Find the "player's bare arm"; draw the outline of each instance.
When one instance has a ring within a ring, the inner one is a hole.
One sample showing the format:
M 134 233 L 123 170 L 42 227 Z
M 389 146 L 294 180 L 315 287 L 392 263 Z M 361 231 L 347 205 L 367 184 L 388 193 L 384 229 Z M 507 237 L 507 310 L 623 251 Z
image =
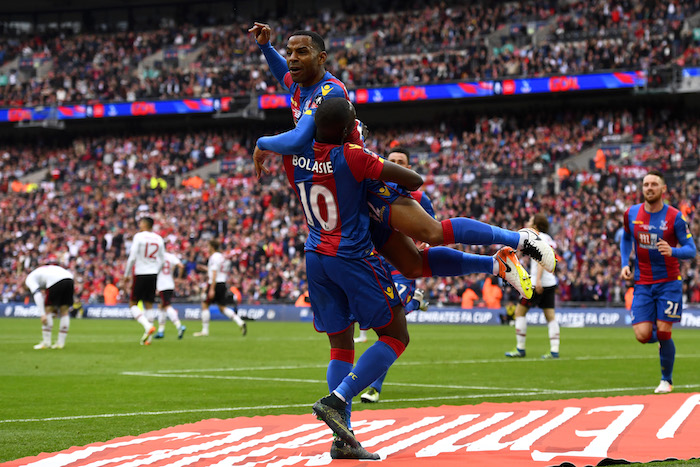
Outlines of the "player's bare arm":
M 381 174 L 380 179 L 384 181 L 393 182 L 403 186 L 411 191 L 417 190 L 423 183 L 422 177 L 414 171 L 401 166 L 387 160 L 384 162 Z
M 537 284 L 535 288 L 536 293 L 541 294 L 543 293 L 544 289 L 542 285 L 542 277 L 544 272 L 544 268 L 543 268 L 538 264 L 536 264 L 535 267 L 537 272 L 536 274 L 537 280 Z

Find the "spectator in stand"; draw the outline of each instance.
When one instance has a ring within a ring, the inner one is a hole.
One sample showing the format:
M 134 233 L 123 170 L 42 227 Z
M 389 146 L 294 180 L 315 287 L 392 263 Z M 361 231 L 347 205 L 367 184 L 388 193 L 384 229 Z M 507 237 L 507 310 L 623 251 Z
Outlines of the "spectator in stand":
M 442 82 L 587 73 L 603 70 L 643 70 L 666 65 L 696 66 L 700 61 L 700 55 L 691 31 L 684 29 L 684 21 L 700 9 L 697 0 L 633 2 L 611 5 L 608 1 L 579 2 L 529 1 L 488 4 L 451 1 L 403 11 L 394 1 L 386 0 L 349 14 L 344 11 L 280 18 L 272 42 L 281 45 L 293 30 L 304 29 L 317 31 L 333 45 L 328 70 L 351 87 L 412 85 Z M 4 39 L 1 61 L 13 59 L 22 52 L 36 64 L 51 63 L 49 72 L 25 80 L 14 74 L 0 78 L 0 106 L 39 106 L 175 98 L 202 98 L 225 95 L 240 96 L 281 90 L 259 69 L 263 63 L 258 49 L 246 39 L 247 21 L 238 20 L 205 32 L 187 23 L 149 31 L 101 33 L 61 31 Z M 191 53 L 197 58 L 183 61 L 189 65 L 148 64 L 155 56 L 174 50 L 185 55 Z M 542 25 L 554 29 L 552 34 L 532 40 Z M 492 36 L 507 28 L 511 34 Z
M 304 220 L 282 177 L 263 188 L 256 181 L 246 145 L 250 134 L 242 130 L 226 134 L 211 129 L 182 135 L 170 132 L 122 135 L 75 136 L 48 150 L 37 143 L 0 144 L 0 181 L 9 181 L 17 169 L 27 174 L 33 168 L 62 167 L 61 179 L 46 179 L 32 192 L 7 192 L 0 199 L 0 292 L 5 300 L 24 300 L 20 278 L 54 251 L 60 264 L 75 274 L 76 297 L 85 304 L 101 302 L 108 277 L 121 278 L 129 242 L 123 233 L 141 206 L 151 206 L 156 230 L 185 261 L 185 277 L 176 290 L 175 301 L 200 300 L 203 280 L 195 265 L 205 263 L 206 240 L 220 237 L 236 267 L 244 303 L 277 300 L 292 304 L 304 288 L 303 250 Z M 615 272 L 618 257 L 615 236 L 621 226 L 621 212 L 640 198 L 633 165 L 666 165 L 672 174 L 698 169 L 699 117 L 675 111 L 642 108 L 622 111 L 610 109 L 571 111 L 559 115 L 533 114 L 525 122 L 511 115 L 477 115 L 469 120 L 459 116 L 431 125 L 373 128 L 368 145 L 385 154 L 398 145 L 410 147 L 417 156 L 416 169 L 427 177 L 426 188 L 439 218 L 463 216 L 511 229 L 521 227 L 537 210 L 548 212 L 562 257 L 557 268 L 560 300 L 592 300 L 596 283 L 602 284 L 597 294 L 600 302 L 622 302 L 626 288 Z M 560 179 L 554 176 L 554 164 L 607 136 L 638 138 L 646 145 L 623 158 L 607 156 L 607 173 L 572 171 Z M 175 186 L 174 177 L 198 166 L 192 154 L 208 146 L 214 147 L 214 159 L 233 158 L 234 172 L 193 186 Z M 700 173 L 695 180 L 675 182 L 667 195 L 670 203 L 684 210 L 694 236 L 700 235 L 700 218 L 692 207 L 700 203 Z M 458 303 L 470 282 L 464 278 L 432 278 L 424 281 L 430 303 Z M 699 301 L 700 277 L 697 260 L 681 263 L 685 292 L 689 301 Z M 160 193 L 147 187 L 152 171 L 170 176 L 168 188 Z M 516 172 L 523 183 L 516 185 L 504 178 Z M 492 249 L 477 247 L 468 251 L 479 254 L 493 254 Z M 273 165 L 276 174 L 284 172 Z

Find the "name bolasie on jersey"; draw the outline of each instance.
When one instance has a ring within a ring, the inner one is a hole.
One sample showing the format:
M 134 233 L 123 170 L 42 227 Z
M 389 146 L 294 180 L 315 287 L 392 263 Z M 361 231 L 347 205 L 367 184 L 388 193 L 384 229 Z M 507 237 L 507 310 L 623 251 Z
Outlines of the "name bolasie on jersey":
M 316 173 L 321 174 L 329 174 L 333 173 L 333 167 L 331 161 L 320 162 L 313 160 L 309 158 L 292 155 L 292 165 L 296 167 Z

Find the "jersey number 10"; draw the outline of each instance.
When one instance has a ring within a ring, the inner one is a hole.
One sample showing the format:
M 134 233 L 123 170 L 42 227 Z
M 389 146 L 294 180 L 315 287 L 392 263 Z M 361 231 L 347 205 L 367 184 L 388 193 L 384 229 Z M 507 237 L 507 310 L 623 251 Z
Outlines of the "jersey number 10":
M 307 197 L 306 182 L 301 182 L 297 184 L 300 199 L 309 225 L 314 226 L 319 225 L 324 231 L 332 231 L 337 227 L 338 221 L 338 206 L 332 192 L 324 186 L 312 184 Z M 323 198 L 327 212 L 327 220 L 322 218 L 319 202 L 319 198 Z

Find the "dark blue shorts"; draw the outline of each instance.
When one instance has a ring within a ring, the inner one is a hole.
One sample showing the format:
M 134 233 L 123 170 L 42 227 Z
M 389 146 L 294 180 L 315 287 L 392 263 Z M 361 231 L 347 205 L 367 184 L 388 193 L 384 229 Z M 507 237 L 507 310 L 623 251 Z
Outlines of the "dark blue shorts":
M 361 259 L 350 259 L 328 256 L 307 250 L 306 255 L 307 276 L 309 285 L 309 297 L 314 315 L 314 325 L 317 331 L 332 334 L 340 333 L 357 321 L 361 329 L 380 328 L 389 325 L 393 318 L 392 308 L 402 303 L 388 272 L 381 262 L 378 256 L 374 255 Z
M 408 279 L 397 271 L 395 269 L 392 273 L 392 278 L 407 314 L 417 309 L 418 305 L 416 301 L 412 301 L 414 293 L 416 289 L 416 281 L 412 279 Z
M 677 280 L 675 281 L 665 282 L 654 284 L 635 284 L 633 299 L 631 307 L 632 324 L 661 321 L 673 323 L 680 322 L 683 308 L 682 299 L 682 281 Z
M 402 303 L 407 314 L 418 309 L 418 302 L 413 300 L 414 293 L 416 289 L 416 281 L 413 279 L 409 279 L 404 276 L 397 270 L 383 257 L 379 256 L 382 264 L 389 272 Z
M 394 188 L 381 181 L 369 181 L 367 189 L 367 201 L 369 206 L 370 222 L 370 230 L 372 237 L 372 241 L 376 248 L 381 248 L 386 242 L 393 231 L 391 224 L 391 205 L 401 196 L 412 199 L 410 192 L 401 186 Z
M 372 242 L 376 250 L 377 249 L 381 249 L 387 242 L 394 231 L 391 227 L 386 224 L 376 221 L 370 217 L 370 223 L 369 228 Z

